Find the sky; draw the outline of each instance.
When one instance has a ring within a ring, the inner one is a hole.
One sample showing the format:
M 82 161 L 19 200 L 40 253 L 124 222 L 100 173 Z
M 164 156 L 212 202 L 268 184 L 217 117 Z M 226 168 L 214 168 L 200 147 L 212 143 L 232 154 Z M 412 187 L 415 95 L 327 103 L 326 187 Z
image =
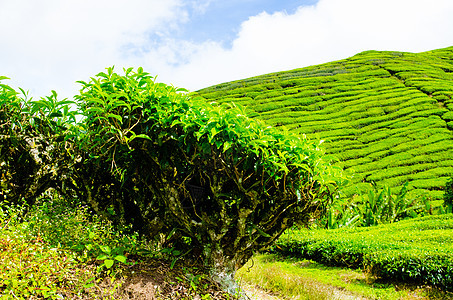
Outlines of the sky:
M 26 89 L 34 99 L 50 95 L 52 90 L 57 91 L 61 98 L 72 98 L 81 87 L 76 80 L 86 80 L 112 66 L 121 74 L 123 68 L 142 67 L 159 81 L 193 91 L 216 84 L 263 74 L 309 66 L 346 58 L 366 50 L 380 50 L 418 52 L 453 46 L 453 0 L 445 0 L 127 0 L 0 0 L 0 75 L 12 78 L 1 83 Z

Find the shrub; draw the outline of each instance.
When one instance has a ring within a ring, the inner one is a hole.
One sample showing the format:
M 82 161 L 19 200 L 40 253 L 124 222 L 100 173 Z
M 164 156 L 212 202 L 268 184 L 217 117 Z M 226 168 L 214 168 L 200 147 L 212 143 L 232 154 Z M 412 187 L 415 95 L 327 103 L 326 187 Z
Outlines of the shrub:
M 12 204 L 1 203 L 0 208 L 0 298 L 5 299 L 62 299 L 71 296 L 79 296 L 85 288 L 87 283 L 94 279 L 96 272 L 92 266 L 81 266 L 79 261 L 72 251 L 56 247 L 45 242 L 40 235 L 33 235 L 30 230 L 32 225 L 37 225 L 37 220 L 23 221 L 25 207 Z
M 87 204 L 101 218 L 111 219 L 120 224 L 131 224 L 143 233 L 196 259 L 200 256 L 214 274 L 232 273 L 246 261 L 256 249 L 267 247 L 287 228 L 295 222 L 305 222 L 326 198 L 336 190 L 338 169 L 331 167 L 329 161 L 324 159 L 318 143 L 282 132 L 248 118 L 242 108 L 233 105 L 213 107 L 204 101 L 173 87 L 157 83 L 141 69 L 136 72 L 129 68 L 122 77 L 109 68 L 107 73 L 100 73 L 89 82 L 81 82 L 83 89 L 76 98 L 83 117 L 79 123 L 74 122 L 77 111 L 70 111 L 70 102 L 66 100 L 59 101 L 55 92 L 49 97 L 36 101 L 20 98 L 13 89 L 2 84 L 1 128 L 4 132 L 1 151 L 2 183 L 2 200 L 15 200 L 23 198 L 33 201 L 51 187 L 60 195 L 75 197 L 78 202 Z M 29 161 L 15 161 L 14 151 Z M 17 174 L 26 180 L 21 184 L 11 176 Z M 28 165 L 28 169 L 14 168 L 19 164 Z M 58 225 L 51 228 L 62 229 Z M 55 231 L 52 238 L 59 234 Z
M 83 165 L 76 169 L 79 198 L 86 200 L 97 213 L 103 214 L 110 209 L 114 212 L 116 220 L 132 222 L 141 231 L 151 236 L 161 235 L 166 241 L 187 255 L 200 256 L 214 274 L 232 274 L 250 258 L 254 251 L 267 247 L 295 222 L 307 220 L 325 198 L 336 191 L 335 172 L 324 159 L 317 143 L 282 132 L 248 118 L 243 109 L 234 105 L 213 107 L 204 101 L 167 85 L 154 82 L 151 77 L 140 68 L 135 72 L 129 68 L 122 77 L 109 68 L 107 73 L 100 73 L 88 83 L 82 81 L 83 89 L 77 99 L 84 117 L 78 143 L 85 158 Z
M 453 211 L 453 177 L 452 177 L 446 182 L 444 190 L 444 200 L 443 204 L 446 208 L 446 210 L 448 213 L 452 213 Z
M 2 175 L 0 179 L 0 202 L 6 201 L 10 203 L 19 204 L 23 198 L 30 204 L 40 195 L 49 188 L 62 190 L 64 185 L 60 174 L 68 172 L 72 165 L 67 163 L 73 159 L 70 155 L 69 146 L 65 141 L 65 135 L 70 134 L 68 130 L 75 121 L 76 112 L 70 109 L 71 102 L 66 99 L 58 100 L 56 92 L 52 91 L 52 95 L 35 101 L 27 98 L 27 94 L 22 89 L 20 94 L 6 84 L 0 84 L 0 170 Z M 0 80 L 7 79 L 0 76 Z
M 404 219 L 422 216 L 431 212 L 431 205 L 426 197 L 410 197 L 408 194 L 408 183 L 407 181 L 397 193 L 393 193 L 391 188 L 385 186 L 380 190 L 375 185 L 365 184 L 360 192 L 360 195 L 356 195 L 351 198 L 342 198 L 338 197 L 328 204 L 326 208 L 324 217 L 317 221 L 316 225 L 328 229 L 332 229 L 344 227 L 366 227 L 397 222 Z

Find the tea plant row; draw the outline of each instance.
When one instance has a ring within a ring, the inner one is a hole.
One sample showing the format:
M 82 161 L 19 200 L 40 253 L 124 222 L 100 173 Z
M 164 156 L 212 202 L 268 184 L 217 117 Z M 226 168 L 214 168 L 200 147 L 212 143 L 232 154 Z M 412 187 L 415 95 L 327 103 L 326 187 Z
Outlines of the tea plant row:
M 208 100 L 223 103 L 235 102 L 246 106 L 252 116 L 262 119 L 275 126 L 286 126 L 289 130 L 313 139 L 324 139 L 327 153 L 339 157 L 338 165 L 354 174 L 349 187 L 343 191 L 350 197 L 359 191 L 364 191 L 368 185 L 363 181 L 372 181 L 381 186 L 387 185 L 393 188 L 400 188 L 407 181 L 412 182 L 409 188 L 413 193 L 428 197 L 440 203 L 442 196 L 440 191 L 453 171 L 450 159 L 453 155 L 453 83 L 453 47 L 415 54 L 411 53 L 367 51 L 345 60 L 284 72 L 274 73 L 223 84 L 200 90 L 199 94 Z
M 453 226 L 453 215 L 444 215 L 432 216 L 402 221 L 396 223 L 371 227 L 352 228 L 343 228 L 331 230 L 297 230 L 287 231 L 279 240 L 273 250 L 282 254 L 310 259 L 329 265 L 363 269 L 369 271 L 379 278 L 393 280 L 415 282 L 437 286 L 443 289 L 452 291 L 453 284 L 453 258 L 451 254 L 453 250 L 453 237 L 451 233 Z

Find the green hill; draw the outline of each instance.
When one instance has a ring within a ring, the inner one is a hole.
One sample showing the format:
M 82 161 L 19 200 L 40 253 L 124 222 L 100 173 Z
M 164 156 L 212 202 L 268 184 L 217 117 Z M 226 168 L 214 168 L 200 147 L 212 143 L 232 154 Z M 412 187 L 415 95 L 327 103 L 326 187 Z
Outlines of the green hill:
M 422 194 L 441 201 L 446 180 L 453 172 L 453 47 L 420 53 L 367 51 L 344 60 L 288 71 L 269 74 L 221 84 L 203 89 L 197 92 L 209 101 L 238 103 L 247 107 L 253 116 L 264 120 L 272 126 L 286 126 L 289 130 L 312 138 L 325 140 L 326 152 L 340 158 L 338 164 L 355 175 L 350 185 L 344 191 L 348 197 L 368 187 L 370 182 L 374 182 L 379 186 L 401 187 L 406 181 L 410 182 L 411 193 Z

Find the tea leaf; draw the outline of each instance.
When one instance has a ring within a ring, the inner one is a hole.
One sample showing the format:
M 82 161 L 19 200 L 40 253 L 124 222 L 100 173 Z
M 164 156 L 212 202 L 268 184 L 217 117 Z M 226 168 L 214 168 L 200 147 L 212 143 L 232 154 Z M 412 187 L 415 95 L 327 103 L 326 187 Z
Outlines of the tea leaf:
M 108 259 L 108 256 L 106 254 L 102 254 L 98 256 L 97 255 L 96 260 L 104 260 Z
M 123 120 L 122 120 L 121 116 L 114 114 L 109 114 L 108 113 L 107 118 L 113 118 L 117 119 L 121 124 Z
M 104 263 L 107 269 L 109 269 L 113 266 L 114 262 L 114 260 L 110 259 L 106 259 L 105 261 L 104 259 Z
M 105 245 L 101 245 L 99 246 L 101 251 L 107 254 L 110 254 L 111 253 L 111 249 L 110 247 L 106 245 L 104 246 Z
M 114 257 L 114 259 L 123 263 L 126 263 L 127 259 L 125 256 L 121 255 L 118 255 Z

